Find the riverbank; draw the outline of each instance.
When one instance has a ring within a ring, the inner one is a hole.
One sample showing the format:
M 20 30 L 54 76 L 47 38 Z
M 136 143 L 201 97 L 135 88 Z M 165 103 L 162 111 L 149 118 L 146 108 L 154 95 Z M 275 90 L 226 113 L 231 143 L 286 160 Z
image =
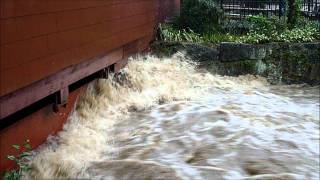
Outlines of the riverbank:
M 200 63 L 200 66 L 204 67 L 210 71 L 222 75 L 228 75 L 232 76 L 248 74 L 259 75 L 267 78 L 271 84 L 293 84 L 306 83 L 312 85 L 320 85 L 320 42 L 304 43 L 278 43 L 256 44 L 250 44 L 226 42 L 207 46 L 195 43 L 169 42 L 160 42 L 156 42 L 152 45 L 153 53 L 159 56 L 169 56 L 179 51 L 185 53 L 187 57 Z

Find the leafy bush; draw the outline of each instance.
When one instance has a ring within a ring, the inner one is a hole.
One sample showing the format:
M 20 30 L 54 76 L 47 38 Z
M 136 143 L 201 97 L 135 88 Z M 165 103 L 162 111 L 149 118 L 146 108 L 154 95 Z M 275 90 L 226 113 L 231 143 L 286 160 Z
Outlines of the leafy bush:
M 257 15 L 259 16 L 250 16 L 247 18 L 243 20 L 231 20 L 223 24 L 221 29 L 222 29 L 224 33 L 228 33 L 232 34 L 239 35 L 245 34 L 251 31 L 261 32 L 262 33 L 266 34 L 272 32 L 278 32 L 282 31 L 286 29 L 286 27 L 285 23 L 280 20 L 276 17 L 273 17 L 269 19 L 261 15 Z
M 257 32 L 254 31 L 250 32 L 245 36 L 240 37 L 238 41 L 236 42 L 245 43 L 249 43 L 254 44 L 265 43 L 270 42 L 270 37 L 269 37 L 266 35 L 262 33 L 263 34 L 261 34 Z
M 320 36 L 319 32 L 320 31 L 315 28 L 311 27 L 308 27 L 304 28 L 295 28 L 290 30 L 288 29 L 282 32 L 278 33 L 279 32 L 275 32 L 272 34 L 267 34 L 261 33 L 254 31 L 249 32 L 248 34 L 240 38 L 238 42 L 247 43 L 251 43 L 256 44 L 260 43 L 277 42 L 311 42 L 317 40 Z
M 315 21 L 311 21 L 305 18 L 300 18 L 293 29 L 289 29 L 283 21 L 276 17 L 272 18 L 267 18 L 259 15 L 249 17 L 245 20 L 241 21 L 231 21 L 227 24 L 223 24 L 219 32 L 214 30 L 204 32 L 201 34 L 196 33 L 189 28 L 185 29 L 180 29 L 176 26 L 171 24 L 166 24 L 161 26 L 161 30 L 162 40 L 169 41 L 180 41 L 187 42 L 206 43 L 213 44 L 211 43 L 230 42 L 253 43 L 253 44 L 273 42 L 310 42 L 320 40 L 320 22 Z
M 297 27 L 295 28 L 300 27 L 311 26 L 309 25 L 314 24 L 313 21 L 311 21 L 308 19 L 304 17 L 300 17 L 297 21 L 297 22 L 294 27 Z
M 29 143 L 29 140 L 26 140 L 23 144 L 23 146 L 16 145 L 12 145 L 12 147 L 20 154 L 17 156 L 9 155 L 6 157 L 10 160 L 15 162 L 17 167 L 14 169 L 5 172 L 2 178 L 4 180 L 19 180 L 23 173 L 24 172 L 28 171 L 30 168 L 25 159 L 31 155 L 30 150 L 31 152 L 31 147 Z
M 159 26 L 160 27 L 161 39 L 165 41 L 171 41 L 190 42 L 200 42 L 202 41 L 202 37 L 201 36 L 190 29 L 184 29 L 180 30 L 176 29 L 169 25 L 163 24 Z
M 280 19 L 274 18 L 268 19 L 264 17 L 260 16 L 253 16 L 248 18 L 248 22 L 251 24 L 249 32 L 244 36 L 239 39 L 238 42 L 251 43 L 257 43 L 280 42 L 309 42 L 314 41 L 318 39 L 319 41 L 319 32 L 320 34 L 319 22 L 311 21 L 307 19 L 303 18 L 300 19 L 293 29 L 290 29 L 279 20 Z
M 274 37 L 275 41 L 284 42 L 311 42 L 317 39 L 315 38 L 318 37 L 319 37 L 319 33 L 316 28 L 311 27 L 308 27 L 304 28 L 295 28 L 291 30 L 287 30 L 280 34 L 276 37 L 275 38 Z
M 300 17 L 297 21 L 297 22 L 294 27 L 295 28 L 302 28 L 311 27 L 319 30 L 320 32 L 320 21 L 312 21 L 307 18 L 303 17 Z
M 287 0 L 287 5 L 288 9 L 287 16 L 287 21 L 290 28 L 293 28 L 296 24 L 298 20 L 301 16 L 301 12 L 302 0 Z
M 229 42 L 233 42 L 238 40 L 239 39 L 238 36 L 232 35 L 228 33 L 224 34 L 222 33 L 207 33 L 203 35 L 203 42 L 208 43 L 212 43 Z
M 185 29 L 179 30 L 174 28 L 174 27 L 167 24 L 161 24 L 160 27 L 161 36 L 161 40 L 169 42 L 183 42 L 204 43 L 213 43 L 228 42 L 232 42 L 237 40 L 239 36 L 232 35 L 227 33 L 223 33 L 209 32 L 202 35 L 198 34 L 194 32 L 190 29 Z
M 235 35 L 239 35 L 244 34 L 249 32 L 251 28 L 251 25 L 249 21 L 247 20 L 241 20 L 243 21 L 235 20 L 230 20 L 226 22 L 221 26 L 221 29 L 223 33 L 227 33 Z
M 182 29 L 191 29 L 194 31 L 198 33 L 202 33 L 219 29 L 219 25 L 223 17 L 223 13 L 221 9 L 219 7 L 217 0 L 184 0 L 182 4 L 181 11 L 180 24 Z
M 250 24 L 249 27 L 250 31 L 252 31 L 259 32 L 264 34 L 268 34 L 276 32 L 280 32 L 286 29 L 286 27 L 285 23 L 280 20 L 276 17 L 269 18 L 269 19 L 263 16 L 259 15 L 257 16 L 249 16 L 247 19 L 248 23 Z

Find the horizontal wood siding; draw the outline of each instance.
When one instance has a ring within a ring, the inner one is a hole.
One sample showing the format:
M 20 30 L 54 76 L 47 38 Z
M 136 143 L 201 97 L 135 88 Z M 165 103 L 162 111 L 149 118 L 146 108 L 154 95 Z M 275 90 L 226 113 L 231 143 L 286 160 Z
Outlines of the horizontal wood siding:
M 1 10 L 1 14 L 0 35 L 1 39 L 0 44 L 1 53 L 0 58 L 0 96 L 7 94 L 53 74 L 67 67 L 100 55 L 138 39 L 146 37 L 152 37 L 156 25 L 158 21 L 158 17 L 159 4 L 163 3 L 159 0 L 62 0 L 0 0 Z
M 53 112 L 51 103 L 27 116 L 19 114 L 26 107 L 34 108 L 34 103 L 56 92 L 85 77 L 110 65 L 117 71 L 125 65 L 129 56 L 145 50 L 149 47 L 149 43 L 154 39 L 155 30 L 159 22 L 164 20 L 167 16 L 172 14 L 173 9 L 178 7 L 180 0 L 0 0 L 0 123 L 12 118 L 19 121 L 5 128 L 0 130 L 0 174 L 14 164 L 5 157 L 9 154 L 17 155 L 11 148 L 10 144 L 21 144 L 28 136 L 34 148 L 44 142 L 49 134 L 53 134 L 60 130 L 74 104 L 79 93 L 86 89 L 84 87 L 70 93 L 69 102 L 65 107 L 59 107 L 59 113 Z

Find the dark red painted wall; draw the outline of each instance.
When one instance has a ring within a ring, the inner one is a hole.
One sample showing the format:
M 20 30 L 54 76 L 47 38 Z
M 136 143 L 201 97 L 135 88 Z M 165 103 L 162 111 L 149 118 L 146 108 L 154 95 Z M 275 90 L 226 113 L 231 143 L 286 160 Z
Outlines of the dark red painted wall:
M 57 72 L 62 69 L 69 66 L 86 60 L 93 57 L 121 46 L 129 42 L 152 34 L 158 18 L 163 19 L 167 15 L 171 13 L 178 1 L 174 0 L 62 0 L 0 0 L 1 10 L 1 39 L 0 44 L 1 52 L 0 71 L 1 69 L 0 96 L 7 94 Z
M 154 36 L 156 27 L 159 21 L 163 21 L 167 16 L 172 15 L 179 5 L 180 0 L 55 0 L 0 0 L 0 97 L 20 90 L 61 71 L 68 67 L 103 56 L 116 49 L 122 49 L 123 60 L 115 64 L 117 70 L 125 64 L 125 58 L 132 54 L 145 50 Z M 26 117 L 22 117 L 12 125 L 0 130 L 0 172 L 13 165 L 6 159 L 6 155 L 15 154 L 10 145 L 15 144 L 21 144 L 25 139 L 30 139 L 34 148 L 44 142 L 49 134 L 54 134 L 61 129 L 71 110 L 78 95 L 86 88 L 83 87 L 71 93 L 66 108 L 61 108 L 58 113 L 53 112 L 52 104 L 46 106 L 39 109 L 34 113 Z M 0 112 L 2 107 L 0 103 Z
M 7 155 L 16 155 L 17 153 L 13 147 L 12 149 L 12 144 L 17 144 L 22 145 L 25 140 L 29 139 L 30 143 L 33 148 L 43 143 L 50 134 L 53 135 L 63 128 L 62 127 L 74 105 L 75 102 L 79 94 L 85 90 L 86 86 L 84 86 L 70 94 L 69 98 L 69 102 L 66 107 L 60 108 L 58 113 L 53 112 L 51 104 L 44 107 L 40 109 L 34 113 L 20 120 L 14 124 L 0 131 L 0 178 L 3 171 L 13 166 L 13 162 L 6 159 Z

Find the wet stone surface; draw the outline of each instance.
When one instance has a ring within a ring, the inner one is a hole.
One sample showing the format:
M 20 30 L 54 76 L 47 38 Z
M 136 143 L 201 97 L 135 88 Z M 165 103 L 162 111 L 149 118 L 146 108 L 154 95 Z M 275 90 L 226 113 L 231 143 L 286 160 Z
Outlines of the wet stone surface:
M 308 43 L 281 43 L 257 44 L 247 44 L 227 42 L 209 46 L 189 43 L 159 42 L 153 45 L 154 52 L 158 55 L 171 55 L 179 51 L 185 53 L 187 57 L 194 61 L 199 62 L 201 66 L 213 72 L 221 75 L 238 76 L 236 75 L 254 74 L 266 77 L 270 83 L 275 84 L 283 83 L 286 84 L 290 84 L 305 83 L 313 85 L 320 85 L 320 42 Z

